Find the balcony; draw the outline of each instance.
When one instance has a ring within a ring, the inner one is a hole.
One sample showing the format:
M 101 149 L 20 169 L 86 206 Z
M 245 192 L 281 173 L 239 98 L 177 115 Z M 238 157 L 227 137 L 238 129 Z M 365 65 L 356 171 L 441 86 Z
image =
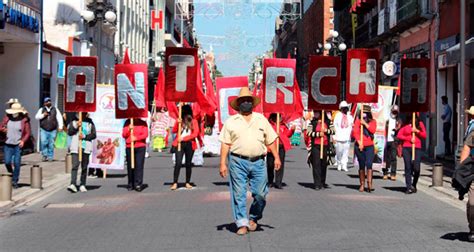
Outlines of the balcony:
M 383 10 L 383 20 L 378 20 L 382 18 L 379 13 L 374 15 L 373 17 L 367 18 L 365 22 L 359 18 L 359 25 L 356 31 L 356 47 L 373 46 L 391 36 L 395 36 L 397 33 L 401 33 L 430 19 L 434 16 L 430 13 L 430 6 L 429 4 L 430 0 L 399 0 L 395 14 L 396 13 L 397 22 L 395 26 L 391 28 L 389 24 L 390 14 L 394 12 L 388 7 Z M 351 21 L 344 21 L 349 23 L 343 23 L 347 26 L 350 26 L 350 22 Z

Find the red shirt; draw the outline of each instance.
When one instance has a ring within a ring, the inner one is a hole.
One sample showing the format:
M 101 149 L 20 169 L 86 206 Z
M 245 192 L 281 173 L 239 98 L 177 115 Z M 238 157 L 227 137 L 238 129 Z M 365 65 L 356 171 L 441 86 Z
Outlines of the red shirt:
M 412 145 L 411 138 L 412 140 L 412 124 L 408 124 L 401 128 L 398 133 L 397 136 L 398 139 L 402 140 L 402 146 L 405 147 L 411 147 Z M 420 129 L 417 129 L 421 132 L 416 133 L 415 136 L 415 148 L 420 149 L 421 149 L 422 145 L 422 139 L 426 139 L 426 130 L 424 125 L 423 122 L 420 122 Z
M 294 130 L 287 129 L 289 128 L 283 123 L 281 123 L 279 129 L 280 131 L 278 135 L 279 135 L 280 143 L 281 144 L 283 145 L 285 151 L 287 151 L 291 149 L 291 145 L 290 140 L 289 138 L 293 135 L 294 131 Z M 271 125 L 275 131 L 276 133 L 277 131 L 277 126 L 275 122 L 270 122 Z
M 316 135 L 313 142 L 314 145 L 320 146 L 321 142 L 320 131 L 321 133 L 321 123 L 319 120 L 317 124 L 315 130 L 313 130 Z M 305 144 L 306 142 L 307 147 L 311 147 L 311 138 L 313 137 L 308 136 L 307 131 L 306 129 L 304 132 Z M 328 145 L 328 138 L 327 134 L 324 133 L 323 136 L 323 145 Z M 326 130 L 329 128 L 326 122 L 324 124 Z
M 360 120 L 358 117 L 355 121 L 353 128 L 352 135 L 352 136 L 356 141 L 358 143 L 360 142 L 361 134 L 360 128 L 361 126 Z M 372 121 L 368 123 L 368 129 L 367 129 L 372 135 L 375 134 L 377 126 L 376 120 L 374 118 Z M 372 146 L 374 145 L 374 141 L 371 137 L 364 134 L 363 137 L 363 146 Z
M 140 119 L 134 119 L 134 126 L 133 135 L 135 136 L 135 140 L 134 145 L 135 148 L 146 147 L 146 140 L 148 137 L 148 127 L 146 122 Z M 126 147 L 129 148 L 131 147 L 131 131 L 129 130 L 130 120 L 129 118 L 125 123 L 123 129 L 122 133 L 122 137 L 125 138 L 126 142 Z
M 193 150 L 196 150 L 197 148 L 196 139 L 199 135 L 200 129 L 197 120 L 193 119 L 192 121 L 193 129 L 191 132 L 191 134 L 183 138 L 183 142 L 191 141 Z M 173 133 L 177 134 L 178 130 L 178 122 L 176 121 L 172 131 Z M 176 138 L 174 140 L 172 145 L 175 147 L 179 146 L 178 145 L 178 140 L 177 135 Z

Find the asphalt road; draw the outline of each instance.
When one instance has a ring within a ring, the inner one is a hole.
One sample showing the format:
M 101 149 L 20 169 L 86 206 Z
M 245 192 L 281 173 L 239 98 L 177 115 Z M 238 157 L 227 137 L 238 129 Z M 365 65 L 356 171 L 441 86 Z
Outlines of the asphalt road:
M 306 152 L 299 148 L 288 153 L 284 182 L 288 185 L 282 190 L 271 190 L 259 231 L 243 237 L 236 236 L 231 214 L 229 194 L 226 181 L 219 177 L 217 168 L 218 158 L 206 158 L 204 167 L 196 167 L 193 172 L 193 181 L 198 186 L 192 190 L 169 191 L 169 183 L 172 177 L 171 159 L 169 154 L 154 154 L 146 162 L 145 181 L 150 187 L 141 193 L 127 191 L 124 187 L 126 183 L 125 174 L 111 174 L 109 179 L 89 179 L 89 193 L 71 194 L 65 189 L 8 218 L 0 218 L 0 251 L 162 251 L 166 250 L 181 251 L 305 251 L 336 250 L 377 251 L 381 250 L 404 251 L 410 250 L 425 251 L 431 250 L 472 251 L 474 244 L 466 242 L 467 228 L 465 212 L 422 192 L 412 195 L 404 195 L 403 183 L 382 180 L 376 175 L 375 192 L 371 194 L 358 192 L 358 179 L 354 169 L 347 173 L 330 170 L 327 176 L 331 189 L 316 192 L 308 187 L 312 181 L 312 175 L 305 162 Z M 180 175 L 184 181 L 184 168 Z

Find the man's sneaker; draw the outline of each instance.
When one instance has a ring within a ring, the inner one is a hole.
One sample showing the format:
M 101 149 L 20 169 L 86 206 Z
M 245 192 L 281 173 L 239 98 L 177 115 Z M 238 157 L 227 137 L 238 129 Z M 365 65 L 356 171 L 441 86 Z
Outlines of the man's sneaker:
M 470 242 L 474 242 L 474 232 L 470 232 L 468 235 L 468 241 Z
M 87 190 L 85 186 L 83 185 L 81 185 L 79 189 L 81 193 L 82 192 L 87 192 Z
M 76 186 L 73 184 L 71 184 L 71 185 L 67 187 L 67 190 L 73 193 L 77 193 L 77 191 L 78 191 Z
M 347 166 L 342 165 L 344 166 L 342 166 L 342 171 L 347 172 L 348 172 Z

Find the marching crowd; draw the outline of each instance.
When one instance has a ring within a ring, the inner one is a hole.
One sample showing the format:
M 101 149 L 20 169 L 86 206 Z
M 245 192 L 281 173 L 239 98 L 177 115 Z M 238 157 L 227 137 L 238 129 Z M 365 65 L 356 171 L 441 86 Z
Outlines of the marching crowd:
M 221 147 L 221 155 L 219 172 L 222 177 L 229 177 L 232 209 L 235 221 L 239 228 L 237 233 L 242 235 L 257 228 L 257 223 L 262 217 L 269 188 L 282 189 L 286 154 L 302 135 L 308 151 L 307 162 L 312 170 L 314 190 L 329 189 L 327 182 L 327 168 L 333 155 L 338 171 L 348 171 L 350 147 L 353 142 L 354 148 L 354 163 L 358 163 L 359 191 L 371 193 L 374 189 L 373 178 L 373 165 L 376 152 L 374 135 L 378 125 L 372 114 L 371 107 L 364 104 L 355 116 L 351 116 L 351 106 L 344 101 L 339 104 L 339 111 L 332 112 L 317 110 L 307 112 L 299 125 L 291 124 L 279 120 L 279 115 L 272 113 L 266 117 L 262 114 L 253 112 L 260 102 L 260 98 L 253 96 L 248 88 L 242 88 L 238 97 L 229 105 L 239 113 L 230 117 L 224 124 L 219 136 Z M 190 105 L 183 105 L 180 119 L 172 120 L 164 107 L 147 118 L 125 120 L 122 135 L 126 144 L 126 161 L 128 177 L 128 190 L 142 191 L 147 186 L 143 183 L 144 165 L 148 150 L 150 131 L 153 136 L 151 143 L 154 150 L 162 151 L 167 145 L 169 135 L 174 136 L 170 150 L 176 157 L 170 190 L 177 190 L 181 167 L 185 166 L 185 187 L 190 190 L 194 185 L 191 180 L 194 153 L 198 147 L 203 121 L 196 118 Z M 68 145 L 73 162 L 70 184 L 67 189 L 72 192 L 87 192 L 86 183 L 89 161 L 96 135 L 96 128 L 88 113 L 73 113 L 66 116 L 53 106 L 50 98 L 44 98 L 44 104 L 35 115 L 40 127 L 40 144 L 42 159 L 45 163 L 54 159 L 54 143 L 57 133 L 64 130 L 68 136 Z M 405 176 L 406 194 L 417 193 L 417 183 L 419 178 L 422 153 L 422 142 L 427 136 L 425 127 L 418 114 L 401 118 L 398 106 L 393 105 L 386 126 L 385 166 L 382 170 L 384 179 L 396 180 L 397 164 L 397 156 L 403 157 Z M 14 188 L 18 188 L 22 151 L 27 143 L 32 141 L 29 114 L 17 99 L 11 99 L 7 104 L 6 114 L 0 125 L 6 168 L 13 176 L 12 183 Z M 469 239 L 474 239 L 474 187 L 471 182 L 474 176 L 468 167 L 466 173 L 454 173 L 465 192 L 469 195 L 468 212 L 471 234 Z M 465 144 L 460 161 L 473 162 L 474 152 L 474 107 L 465 112 L 472 117 L 465 137 Z M 246 201 L 247 189 L 248 185 L 254 199 L 248 216 Z M 78 167 L 82 167 L 79 186 L 77 186 Z M 442 116 L 451 116 L 448 107 Z

